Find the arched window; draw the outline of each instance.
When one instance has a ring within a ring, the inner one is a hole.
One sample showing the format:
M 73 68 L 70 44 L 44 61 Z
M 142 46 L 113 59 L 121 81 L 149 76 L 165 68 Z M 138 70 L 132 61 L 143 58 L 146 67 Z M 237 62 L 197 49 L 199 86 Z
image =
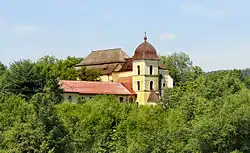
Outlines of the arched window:
M 154 66 L 150 65 L 150 75 L 154 74 L 153 73 L 153 67 Z
M 137 72 L 139 76 L 140 74 L 140 66 L 138 64 L 137 68 Z
M 153 81 L 150 81 L 150 90 L 153 90 Z
M 137 81 L 137 89 L 140 90 L 140 81 Z

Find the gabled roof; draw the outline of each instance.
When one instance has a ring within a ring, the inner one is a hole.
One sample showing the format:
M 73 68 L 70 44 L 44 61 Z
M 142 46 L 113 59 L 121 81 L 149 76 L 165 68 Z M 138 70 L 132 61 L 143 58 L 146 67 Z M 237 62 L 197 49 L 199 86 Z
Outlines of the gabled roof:
M 132 90 L 127 89 L 122 83 L 118 82 L 103 82 L 85 81 L 76 81 L 66 80 L 62 80 L 60 81 L 61 87 L 65 93 L 74 93 L 90 95 L 104 94 L 119 95 L 136 95 L 136 93 Z
M 76 65 L 79 66 L 83 66 L 96 65 L 112 63 L 125 63 L 127 58 L 129 58 L 129 56 L 120 48 L 114 48 L 116 49 L 112 49 L 102 50 L 92 51 L 83 61 Z

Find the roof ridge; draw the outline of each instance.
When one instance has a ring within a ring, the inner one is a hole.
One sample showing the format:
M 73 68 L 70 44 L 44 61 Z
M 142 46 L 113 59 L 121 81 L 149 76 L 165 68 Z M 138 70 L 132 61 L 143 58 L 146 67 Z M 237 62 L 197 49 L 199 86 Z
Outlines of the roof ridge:
M 92 50 L 92 52 L 97 52 L 106 51 L 110 51 L 111 50 L 112 51 L 113 50 L 123 51 L 122 48 L 111 48 L 107 49 L 104 49 Z M 121 50 L 119 50 L 119 49 L 120 49 Z
M 106 83 L 113 84 L 118 84 L 121 82 L 108 82 L 94 81 L 88 81 L 74 80 L 60 80 L 64 82 L 66 81 L 69 82 L 82 82 L 93 83 L 97 83 L 108 84 Z M 65 82 L 64 84 L 66 84 Z

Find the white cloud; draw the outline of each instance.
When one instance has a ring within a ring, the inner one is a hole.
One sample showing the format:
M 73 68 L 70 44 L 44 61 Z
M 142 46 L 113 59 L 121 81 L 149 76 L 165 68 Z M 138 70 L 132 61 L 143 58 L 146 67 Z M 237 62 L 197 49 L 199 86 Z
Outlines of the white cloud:
M 160 37 L 161 40 L 166 40 L 175 39 L 176 37 L 176 35 L 171 33 L 163 33 L 165 34 L 161 34 Z
M 36 31 L 37 29 L 38 28 L 32 25 L 15 25 L 13 26 L 12 26 L 11 30 L 12 32 L 21 33 L 27 33 L 27 32 L 31 33 Z
M 203 16 L 204 18 L 204 16 L 216 18 L 224 17 L 226 16 L 228 12 L 227 13 L 226 9 L 218 7 L 217 5 L 217 7 L 213 6 L 213 7 L 208 5 L 200 4 L 193 4 L 189 3 L 185 3 L 180 6 L 181 11 L 185 13 L 185 14 L 189 14 L 199 16 Z

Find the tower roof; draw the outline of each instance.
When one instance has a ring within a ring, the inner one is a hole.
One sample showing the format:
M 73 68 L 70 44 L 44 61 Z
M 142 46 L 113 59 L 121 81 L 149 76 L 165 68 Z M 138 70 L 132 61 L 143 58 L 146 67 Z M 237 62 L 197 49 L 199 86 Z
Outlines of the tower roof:
M 133 60 L 146 60 L 144 59 L 151 60 L 159 60 L 159 58 L 157 54 L 156 50 L 147 40 L 147 36 L 145 35 L 144 39 L 144 43 L 143 41 L 136 49 L 133 57 Z

